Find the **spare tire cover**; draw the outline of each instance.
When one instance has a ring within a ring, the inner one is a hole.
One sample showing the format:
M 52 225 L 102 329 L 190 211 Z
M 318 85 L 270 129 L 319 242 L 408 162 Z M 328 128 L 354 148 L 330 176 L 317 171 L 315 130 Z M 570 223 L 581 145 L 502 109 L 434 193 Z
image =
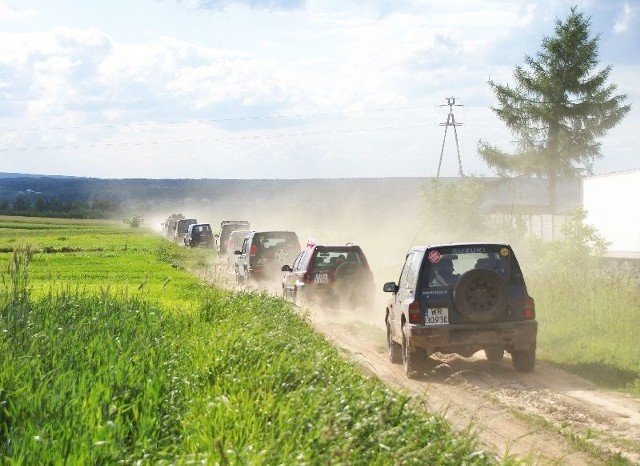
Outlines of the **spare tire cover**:
M 363 274 L 363 269 L 359 264 L 351 262 L 344 262 L 338 266 L 335 271 L 335 280 L 348 280 L 352 282 L 358 282 L 362 280 Z
M 454 302 L 459 312 L 474 322 L 481 323 L 489 322 L 495 320 L 504 313 L 507 307 L 507 287 L 505 281 L 497 272 L 487 269 L 473 269 L 464 273 L 457 282 L 453 290 Z

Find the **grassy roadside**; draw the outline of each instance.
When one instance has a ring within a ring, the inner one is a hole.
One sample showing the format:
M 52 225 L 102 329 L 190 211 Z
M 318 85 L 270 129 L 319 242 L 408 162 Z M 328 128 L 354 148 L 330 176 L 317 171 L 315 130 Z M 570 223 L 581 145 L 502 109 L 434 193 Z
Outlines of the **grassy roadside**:
M 497 461 L 478 446 L 474 439 L 451 432 L 441 418 L 427 415 L 405 396 L 392 391 L 349 364 L 284 301 L 271 296 L 229 292 L 201 284 L 184 268 L 195 263 L 206 266 L 205 250 L 184 250 L 150 234 L 103 224 L 60 222 L 39 231 L 5 223 L 0 223 L 0 252 L 1 281 L 0 292 L 0 461 L 4 464 L 45 464 L 180 463 L 199 461 L 215 464 L 493 464 Z M 16 230 L 34 232 L 29 239 L 16 240 Z
M 640 397 L 640 347 L 637 343 L 637 330 L 640 326 L 640 279 L 629 274 L 597 273 L 575 270 L 570 273 L 564 272 L 527 274 L 528 289 L 536 301 L 536 312 L 539 323 L 538 342 L 538 358 L 552 362 L 569 371 L 581 375 L 602 387 L 621 390 Z

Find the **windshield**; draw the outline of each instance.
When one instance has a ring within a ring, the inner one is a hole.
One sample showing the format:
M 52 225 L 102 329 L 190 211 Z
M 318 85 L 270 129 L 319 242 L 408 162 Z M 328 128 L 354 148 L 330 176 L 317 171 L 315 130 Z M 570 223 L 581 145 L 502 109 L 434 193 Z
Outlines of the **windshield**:
M 324 247 L 318 251 L 314 259 L 313 268 L 334 268 L 342 263 L 347 262 L 364 265 L 366 265 L 366 261 L 361 256 L 360 252 L 354 248 L 344 248 L 344 247 L 332 249 L 327 249 Z

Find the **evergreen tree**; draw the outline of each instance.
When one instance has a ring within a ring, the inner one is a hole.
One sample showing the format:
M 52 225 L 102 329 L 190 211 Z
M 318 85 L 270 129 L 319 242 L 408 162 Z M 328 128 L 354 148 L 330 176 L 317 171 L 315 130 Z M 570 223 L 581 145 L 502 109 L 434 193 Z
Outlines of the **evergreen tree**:
M 499 176 L 524 175 L 549 178 L 549 207 L 552 215 L 556 210 L 556 178 L 566 176 L 577 176 L 585 172 L 591 174 L 594 160 L 602 157 L 598 140 L 617 124 L 630 111 L 630 105 L 623 105 L 627 95 L 615 95 L 617 85 L 607 84 L 611 69 L 611 65 L 597 71 L 599 37 L 590 37 L 590 19 L 583 16 L 574 5 L 565 21 L 556 20 L 554 37 L 543 37 L 541 50 L 533 57 L 525 56 L 526 67 L 517 65 L 514 72 L 515 88 L 488 81 L 498 100 L 498 106 L 491 108 L 517 138 L 517 144 L 515 153 L 508 153 L 482 140 L 478 144 L 479 154 Z

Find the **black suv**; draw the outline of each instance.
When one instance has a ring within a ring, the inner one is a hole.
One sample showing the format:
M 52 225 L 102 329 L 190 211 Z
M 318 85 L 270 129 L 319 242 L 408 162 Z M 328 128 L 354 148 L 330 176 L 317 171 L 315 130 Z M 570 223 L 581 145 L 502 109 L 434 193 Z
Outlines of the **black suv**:
M 203 247 L 209 248 L 213 247 L 214 241 L 213 233 L 209 223 L 196 223 L 188 226 L 188 230 L 184 237 L 184 242 L 185 246 L 190 247 L 205 246 Z
M 482 348 L 489 361 L 497 362 L 502 359 L 505 350 L 510 353 L 515 369 L 521 372 L 531 372 L 535 366 L 537 328 L 534 301 L 528 294 L 521 269 L 510 245 L 494 243 L 453 243 L 412 248 L 408 253 L 398 283 L 390 282 L 384 285 L 383 290 L 392 294 L 386 309 L 385 319 L 390 360 L 395 363 L 402 362 L 407 376 L 414 377 L 420 374 L 428 355 L 436 352 L 455 353 L 468 357 Z
M 353 308 L 361 308 L 369 310 L 373 307 L 374 287 L 373 276 L 365 255 L 360 246 L 354 245 L 322 245 L 308 244 L 306 248 L 297 256 L 292 265 L 284 265 L 281 270 L 285 273 L 282 281 L 283 297 L 297 303 L 304 304 L 319 304 L 330 307 L 339 306 Z
M 241 250 L 234 251 L 236 257 L 234 266 L 237 284 L 251 279 L 260 280 L 272 280 L 281 278 L 281 267 L 285 264 L 289 263 L 300 253 L 300 245 L 296 233 L 291 231 L 263 231 L 259 232 L 250 232 L 244 239 Z

